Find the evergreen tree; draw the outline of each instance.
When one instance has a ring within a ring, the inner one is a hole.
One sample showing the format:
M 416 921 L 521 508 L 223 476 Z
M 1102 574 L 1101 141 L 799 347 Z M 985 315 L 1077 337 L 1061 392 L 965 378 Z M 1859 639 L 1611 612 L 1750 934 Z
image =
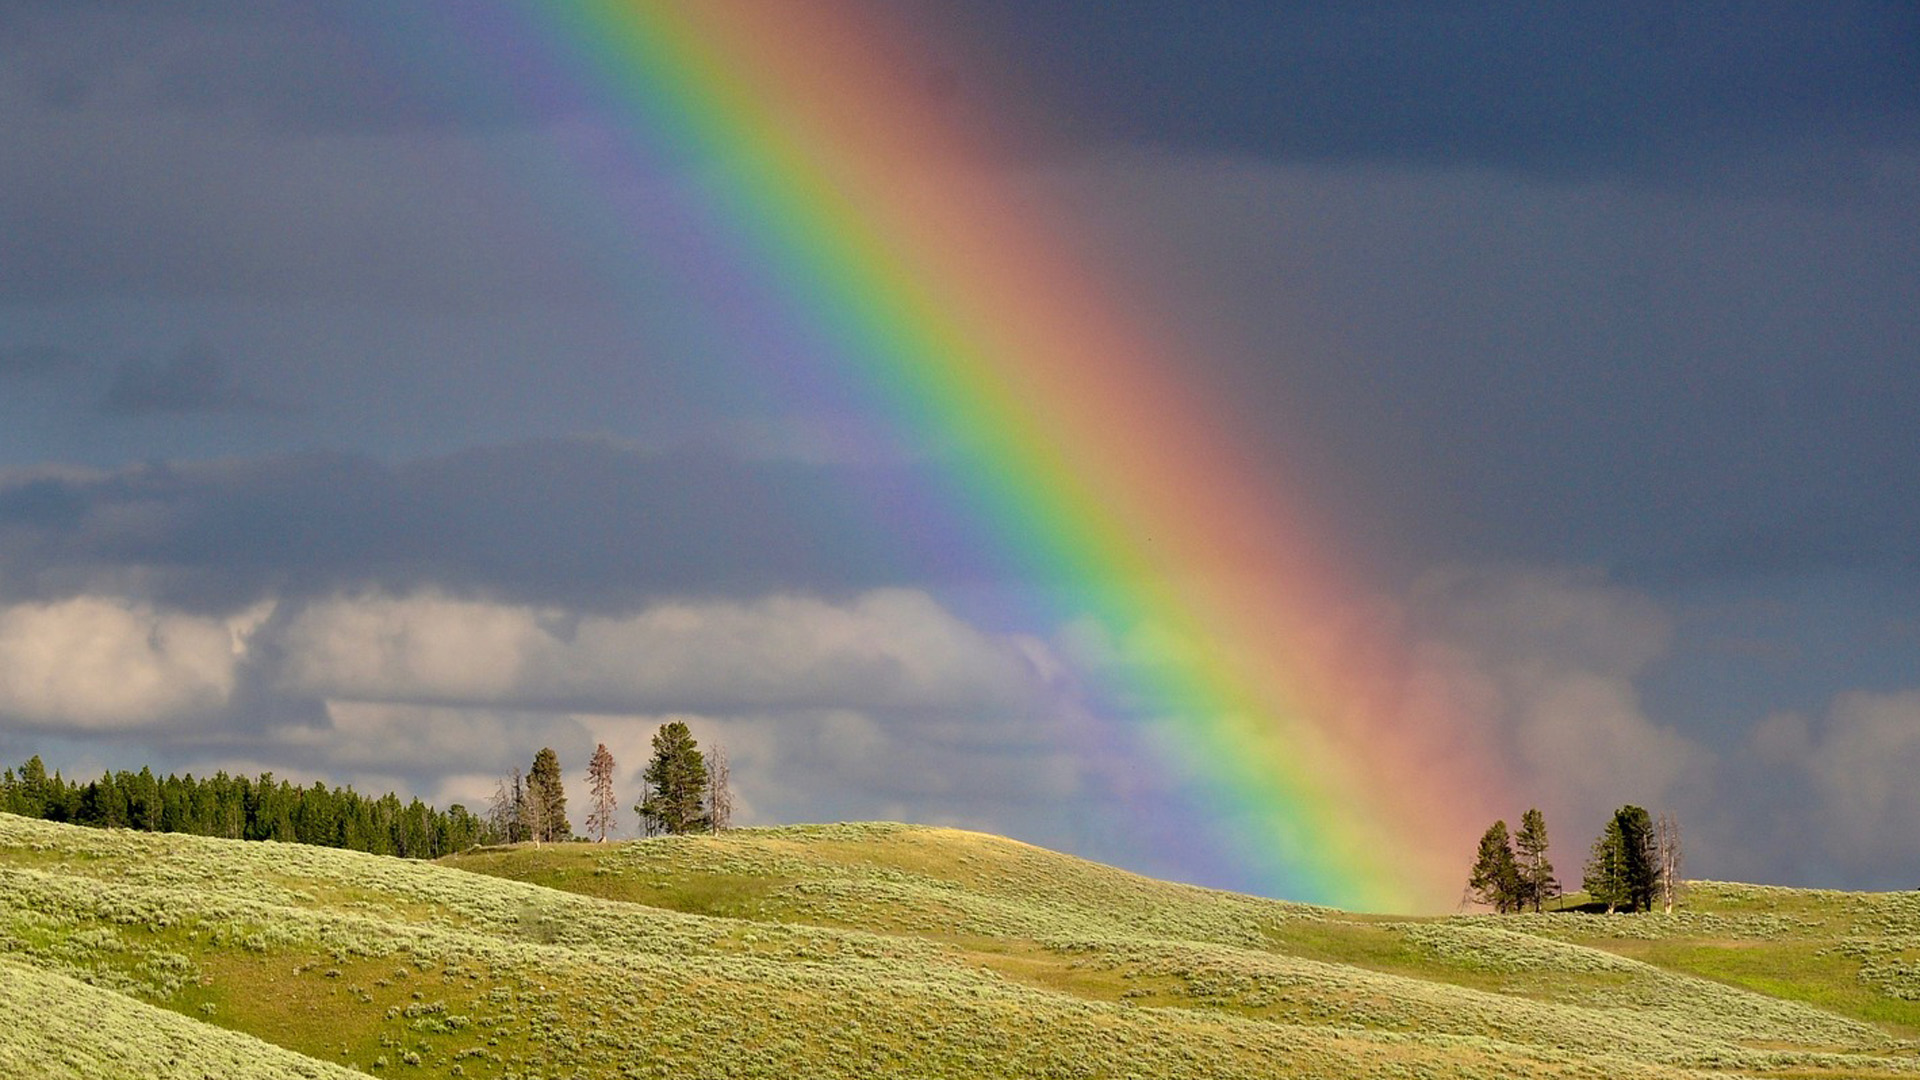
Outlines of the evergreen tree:
M 1645 809 L 1631 805 L 1622 808 L 1616 816 L 1621 818 L 1621 831 L 1626 843 L 1628 883 L 1632 909 L 1644 912 L 1652 911 L 1662 887 L 1656 835 L 1653 819 Z
M 1543 902 L 1558 886 L 1553 867 L 1546 857 L 1548 839 L 1543 814 L 1537 809 L 1530 809 L 1523 814 L 1520 828 L 1514 837 L 1515 856 L 1522 889 L 1520 900 L 1538 912 Z
M 204 835 L 236 839 L 243 838 L 246 823 L 245 808 L 245 780 L 232 778 L 221 769 L 208 783 L 203 801 L 204 817 L 199 831 Z
M 571 827 L 565 815 L 566 798 L 564 793 L 561 769 L 556 753 L 550 748 L 542 748 L 536 755 L 528 775 L 528 796 L 530 801 L 538 800 L 538 840 L 553 842 L 566 841 L 572 837 Z
M 1660 870 L 1652 821 L 1647 811 L 1630 803 L 1618 809 L 1595 842 L 1583 878 L 1583 887 L 1593 901 L 1607 905 L 1605 910 L 1650 911 L 1660 888 Z
M 675 721 L 662 725 L 652 738 L 653 756 L 644 773 L 645 792 L 642 802 L 635 807 L 641 817 L 644 834 L 677 834 L 709 830 L 711 822 L 706 811 L 709 779 L 704 759 L 685 722 Z
M 50 778 L 46 778 L 40 786 L 41 816 L 48 820 L 58 822 L 74 822 L 82 789 L 77 785 L 68 784 L 57 769 Z
M 338 846 L 337 801 L 321 782 L 315 781 L 311 788 L 299 790 L 293 813 L 294 836 L 298 842 L 324 846 Z
M 586 831 L 603 843 L 610 828 L 614 826 L 618 808 L 617 800 L 613 788 L 615 762 L 611 753 L 604 743 L 599 743 L 589 762 L 588 775 L 590 790 L 591 809 L 585 820 Z
M 1520 905 L 1522 885 L 1506 823 L 1502 819 L 1490 826 L 1481 839 L 1478 853 L 1468 884 L 1471 895 L 1478 901 L 1493 906 L 1500 914 L 1516 910 Z
M 129 810 L 129 823 L 132 827 L 146 831 L 157 831 L 160 827 L 163 810 L 159 783 L 149 767 L 143 767 L 138 774 L 121 774 L 123 779 L 122 787 L 126 793 Z
M 82 788 L 73 819 L 74 823 L 96 827 L 115 828 L 124 827 L 127 823 L 126 800 L 110 773 L 103 773 L 100 780 L 90 782 Z
M 375 853 L 400 855 L 399 841 L 401 834 L 404 807 L 396 793 L 388 792 L 373 802 L 373 818 L 370 833 L 370 843 Z
M 395 850 L 400 856 L 410 858 L 431 858 L 434 854 L 434 828 L 432 811 L 416 796 L 397 817 L 395 825 Z
M 52 816 L 47 814 L 49 799 L 49 780 L 42 760 L 38 754 L 31 756 L 21 767 L 18 780 L 18 812 L 26 816 Z
M 538 783 L 530 777 L 526 778 L 523 787 L 519 772 L 515 770 L 517 820 L 518 824 L 517 835 L 520 841 L 530 840 L 536 844 L 543 842 L 546 835 L 545 811 L 546 801 Z
M 473 814 L 462 804 L 452 804 L 445 813 L 435 815 L 436 840 L 435 847 L 438 855 L 446 855 L 466 850 L 481 842 L 485 824 L 480 818 Z
M 1606 913 L 1611 914 L 1625 903 L 1628 891 L 1625 885 L 1624 854 L 1624 843 L 1617 818 L 1609 818 L 1600 836 L 1594 843 L 1583 871 L 1582 887 L 1592 903 L 1605 904 Z
M 193 832 L 191 810 L 193 789 L 196 785 L 189 773 L 184 779 L 170 775 L 161 783 L 163 807 L 160 830 L 166 832 Z

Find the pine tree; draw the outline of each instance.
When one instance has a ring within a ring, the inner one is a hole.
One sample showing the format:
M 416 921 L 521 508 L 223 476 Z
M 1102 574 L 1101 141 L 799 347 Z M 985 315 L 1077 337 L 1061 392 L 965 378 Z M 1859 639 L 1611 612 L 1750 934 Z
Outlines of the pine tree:
M 564 792 L 560 765 L 556 753 L 550 748 L 543 748 L 537 753 L 528 775 L 528 794 L 530 802 L 538 801 L 537 813 L 539 835 L 535 839 L 551 842 L 564 841 L 571 838 L 571 827 L 565 815 L 566 798 Z
M 1618 809 L 1595 842 L 1583 878 L 1583 887 L 1594 902 L 1604 903 L 1609 914 L 1623 908 L 1628 911 L 1650 911 L 1660 888 L 1660 868 L 1651 818 L 1643 808 L 1629 804 Z
M 1615 814 L 1621 823 L 1621 833 L 1625 843 L 1625 866 L 1632 910 L 1647 912 L 1652 910 L 1662 887 L 1654 826 L 1650 813 L 1641 807 L 1628 805 Z
M 1628 890 L 1625 884 L 1624 855 L 1624 843 L 1617 818 L 1610 818 L 1594 843 L 1583 871 L 1582 887 L 1592 903 L 1604 904 L 1607 913 L 1611 914 L 1626 902 Z
M 662 725 L 652 738 L 653 756 L 644 772 L 645 792 L 642 802 L 635 807 L 641 817 L 644 835 L 673 834 L 706 831 L 711 825 L 706 809 L 708 774 L 704 760 L 685 722 L 675 721 Z
M 143 766 L 138 774 L 125 776 L 123 787 L 127 794 L 129 814 L 129 823 L 132 827 L 146 831 L 156 831 L 160 828 L 162 807 L 159 783 L 149 767 Z
M 1515 856 L 1521 885 L 1521 900 L 1523 904 L 1531 904 L 1534 911 L 1539 912 L 1544 901 L 1558 885 L 1551 862 L 1547 860 L 1548 837 L 1543 815 L 1537 808 L 1524 812 L 1519 830 L 1514 837 Z
M 462 804 L 452 804 L 443 815 L 435 815 L 436 843 L 437 853 L 444 855 L 467 850 L 482 841 L 485 823 Z
M 1490 826 L 1481 839 L 1477 858 L 1469 879 L 1469 890 L 1477 901 L 1493 906 L 1500 914 L 1516 910 L 1520 907 L 1522 886 L 1506 823 L 1502 819 Z
M 49 779 L 40 755 L 34 754 L 21 766 L 18 784 L 18 804 L 23 815 L 36 817 L 45 816 L 54 820 L 59 820 L 54 814 L 48 813 L 50 803 L 56 800 L 51 798 Z
M 589 835 L 597 833 L 598 842 L 605 842 L 608 830 L 614 826 L 618 807 L 613 788 L 615 762 L 611 753 L 604 743 L 600 743 L 591 757 L 588 768 L 591 809 L 585 820 L 585 827 Z

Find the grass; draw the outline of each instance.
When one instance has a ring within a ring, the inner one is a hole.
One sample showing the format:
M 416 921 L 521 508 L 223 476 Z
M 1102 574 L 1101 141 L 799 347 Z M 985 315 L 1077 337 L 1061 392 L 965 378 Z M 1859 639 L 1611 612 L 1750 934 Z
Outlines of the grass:
M 1866 1022 L 1902 1039 L 1920 1038 L 1920 893 L 1861 894 L 1768 888 L 1720 883 L 1696 884 L 1687 907 L 1673 916 L 1657 915 L 1626 922 L 1605 919 L 1568 923 L 1549 932 L 1671 970 L 1695 975 L 1771 997 L 1808 1003 L 1825 1011 Z
M 1000 838 L 951 830 L 880 824 L 742 830 L 721 836 L 478 850 L 434 865 L 293 845 L 77 829 L 0 814 L 0 1060 L 0 1075 L 538 1077 L 755 1076 L 1360 1077 L 1401 1078 L 1776 1076 L 1833 1078 L 1920 1072 L 1920 896 L 1805 892 L 1702 882 L 1673 915 L 1374 918 L 1154 881 Z

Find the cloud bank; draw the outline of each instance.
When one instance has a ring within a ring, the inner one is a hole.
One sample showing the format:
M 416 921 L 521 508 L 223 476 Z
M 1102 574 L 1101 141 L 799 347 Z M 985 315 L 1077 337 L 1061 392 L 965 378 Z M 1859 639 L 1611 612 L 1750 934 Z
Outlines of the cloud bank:
M 0 607 L 0 714 L 16 725 L 40 729 L 102 731 L 164 727 L 224 708 L 232 696 L 244 644 L 233 622 L 164 611 L 119 598 L 80 596 L 52 603 Z

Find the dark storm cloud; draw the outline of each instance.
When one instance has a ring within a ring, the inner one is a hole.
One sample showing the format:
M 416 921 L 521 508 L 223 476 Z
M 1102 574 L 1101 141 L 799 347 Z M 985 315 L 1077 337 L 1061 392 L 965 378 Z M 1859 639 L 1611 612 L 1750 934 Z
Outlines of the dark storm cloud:
M 277 413 L 286 409 L 241 383 L 221 356 L 204 348 L 186 348 L 161 363 L 135 359 L 125 362 L 117 371 L 98 407 L 108 416 L 140 416 L 238 412 Z
M 0 578 L 14 594 L 61 596 L 109 582 L 135 582 L 158 601 L 194 610 L 229 611 L 265 594 L 315 595 L 367 587 L 432 587 L 591 610 L 623 607 L 657 597 L 749 596 L 792 589 L 831 593 L 907 581 L 913 574 L 977 572 L 981 567 L 956 542 L 963 534 L 935 510 L 925 476 L 788 463 L 746 463 L 711 454 L 645 455 L 593 442 L 555 441 L 484 449 L 393 466 L 346 454 L 305 455 L 206 465 L 154 465 L 87 477 L 39 476 L 0 485 Z
M 56 111 L 93 107 L 126 113 L 166 111 L 228 115 L 269 128 L 304 134 L 494 128 L 551 118 L 573 105 L 516 84 L 484 51 L 474 51 L 501 12 L 478 8 L 447 12 L 353 0 L 318 7 L 275 0 L 213 0 L 193 3 L 129 4 L 80 2 L 23 3 L 0 15 L 0 53 L 11 57 L 33 100 Z
M 1432 456 L 1432 470 L 1464 511 L 1455 538 L 1465 552 L 1528 560 L 1567 559 L 1614 566 L 1629 579 L 1643 581 L 1756 578 L 1806 572 L 1920 566 L 1920 461 L 1912 454 L 1910 434 L 1920 423 L 1920 369 L 1861 356 L 1799 356 L 1769 371 L 1760 358 L 1720 349 L 1711 354 L 1637 358 L 1599 356 L 1559 365 L 1554 388 L 1519 401 L 1496 401 L 1494 387 L 1517 377 L 1498 363 L 1462 365 L 1488 374 L 1451 383 L 1449 403 L 1407 408 L 1399 420 L 1414 429 L 1399 437 Z
M 1872 197 L 1833 201 L 1550 182 L 1487 172 L 1309 168 L 1240 161 L 1197 162 L 1142 156 L 1065 189 L 1105 229 L 1128 238 L 1141 262 L 1167 268 L 1153 298 L 1210 348 L 1187 371 L 1229 405 L 1223 428 L 1248 433 L 1277 474 L 1295 476 L 1315 508 L 1345 516 L 1339 531 L 1413 574 L 1439 560 L 1611 566 L 1639 583 L 1913 565 L 1920 528 L 1920 460 L 1910 450 L 1920 423 L 1920 319 L 1918 175 L 1893 165 Z
M 80 365 L 76 354 L 57 346 L 37 345 L 0 347 L 0 380 L 51 378 L 73 370 Z
M 1297 161 L 1357 161 L 1486 166 L 1553 175 L 1693 175 L 1737 159 L 1824 144 L 1837 151 L 1822 168 L 1847 168 L 1846 148 L 1920 144 L 1920 9 L 1901 3 L 1610 2 L 1177 4 L 1144 0 L 974 0 L 960 5 L 878 6 L 874 15 L 920 24 L 942 60 L 924 79 L 967 96 L 992 96 L 993 72 L 1019 71 L 1060 135 Z M 593 109 L 592 94 L 557 77 L 565 68 L 532 61 L 527 18 L 488 7 L 410 8 L 359 0 L 323 6 L 236 2 L 150 5 L 23 3 L 0 20 L 0 48 L 14 57 L 41 105 L 224 114 L 290 133 L 488 130 L 581 115 Z M 977 37 L 970 62 L 953 38 Z M 1807 168 L 1774 155 L 1772 168 Z
M 1766 143 L 1914 144 L 1920 140 L 1920 7 L 1891 3 L 1616 2 L 1181 4 L 1064 0 L 990 0 L 978 6 L 994 29 L 993 46 L 1021 54 L 1064 126 L 1085 136 L 1292 160 L 1401 162 L 1486 166 L 1579 176 L 1669 172 L 1681 163 Z
M 0 35 L 0 125 L 8 151 L 0 157 L 0 294 L 38 302 L 104 295 L 235 296 L 306 301 L 333 296 L 371 304 L 493 309 L 528 301 L 604 296 L 604 286 L 543 218 L 489 177 L 556 153 L 541 122 L 575 109 L 513 84 L 517 68 L 465 48 L 488 40 L 485 8 L 451 21 L 386 5 L 111 5 L 27 4 L 15 9 L 12 32 Z
M 37 112 L 14 127 L 0 94 L 0 130 L 7 131 L 8 152 L 0 157 L 0 297 L 45 304 L 98 296 L 229 297 L 301 302 L 335 299 L 373 306 L 496 311 L 530 303 L 604 299 L 609 291 L 573 240 L 551 230 L 535 209 L 457 171 L 459 161 L 508 159 L 553 152 L 531 137 L 513 146 L 460 146 L 373 137 L 264 138 L 234 123 L 176 116 L 120 117 L 93 110 L 66 117 Z

